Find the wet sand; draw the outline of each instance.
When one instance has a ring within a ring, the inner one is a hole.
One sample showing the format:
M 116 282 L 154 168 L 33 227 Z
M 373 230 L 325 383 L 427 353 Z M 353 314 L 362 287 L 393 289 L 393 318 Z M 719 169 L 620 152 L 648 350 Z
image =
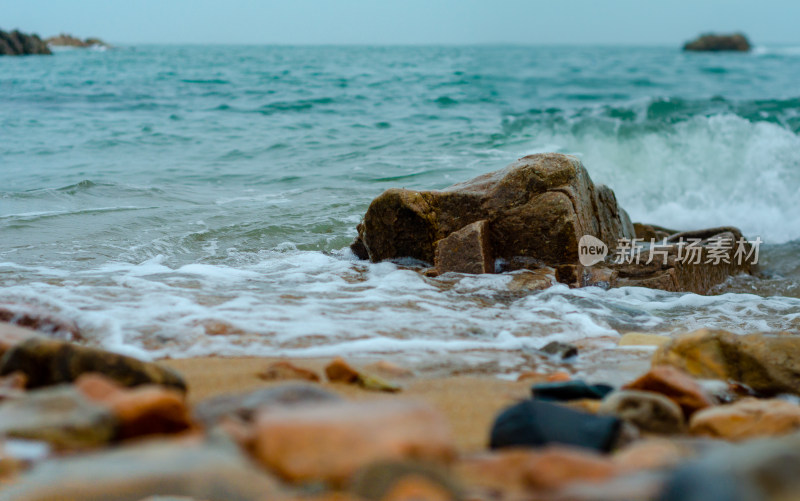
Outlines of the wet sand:
M 403 378 L 386 378 L 403 385 L 403 391 L 393 394 L 365 390 L 353 385 L 325 382 L 316 384 L 336 392 L 349 399 L 373 399 L 414 398 L 428 402 L 446 415 L 450 422 L 458 445 L 462 452 L 471 452 L 486 449 L 490 427 L 497 413 L 505 407 L 530 395 L 530 381 L 506 381 L 496 377 L 480 375 L 459 375 L 447 377 L 418 376 Z M 264 381 L 256 375 L 274 361 L 287 359 L 255 358 L 215 358 L 211 357 L 160 361 L 182 373 L 189 386 L 189 401 L 193 404 L 206 398 L 222 394 L 242 392 L 286 383 L 287 381 Z M 324 367 L 331 359 L 291 359 L 292 364 L 316 371 L 322 375 Z M 362 365 L 358 360 L 354 365 Z

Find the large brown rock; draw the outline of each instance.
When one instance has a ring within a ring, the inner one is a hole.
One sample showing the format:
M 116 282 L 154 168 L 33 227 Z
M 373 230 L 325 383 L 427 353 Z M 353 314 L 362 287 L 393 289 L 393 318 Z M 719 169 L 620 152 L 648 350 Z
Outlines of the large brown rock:
M 695 377 L 737 381 L 743 383 L 759 393 L 766 395 L 785 393 L 800 394 L 800 338 L 786 334 L 760 334 L 738 335 L 722 330 L 701 329 L 678 337 L 657 349 L 651 362 L 654 366 L 663 364 L 674 366 L 687 372 Z
M 359 402 L 343 402 L 275 408 L 262 411 L 256 419 L 255 455 L 262 463 L 291 482 L 326 481 L 339 484 L 349 479 L 358 469 L 376 461 L 409 459 L 438 462 L 448 462 L 454 455 L 454 444 L 447 421 L 440 413 L 424 404 L 396 399 Z
M 439 191 L 388 190 L 372 201 L 363 220 L 357 227 L 358 235 L 351 248 L 358 257 L 374 261 L 408 257 L 435 264 L 436 270 L 430 276 L 450 271 L 466 273 L 493 273 L 496 265 L 500 271 L 556 268 L 556 280 L 574 287 L 598 286 L 604 288 L 627 286 L 649 287 L 668 291 L 707 294 L 733 274 L 752 273 L 754 267 L 752 249 L 737 228 L 723 227 L 679 233 L 656 225 L 633 224 L 608 187 L 594 184 L 578 158 L 553 152 L 523 157 L 506 168 Z M 581 241 L 583 236 L 595 237 L 591 242 Z M 627 254 L 621 252 L 627 248 L 637 249 Z
M 19 371 L 27 375 L 29 388 L 74 382 L 82 374 L 93 372 L 100 373 L 125 386 L 135 386 L 143 384 L 155 384 L 186 391 L 186 385 L 183 379 L 178 373 L 167 367 L 95 348 L 82 346 L 57 340 L 32 338 L 15 345 L 5 352 L 0 360 L 0 376 Z
M 357 247 L 362 245 L 373 262 L 392 258 L 411 257 L 430 263 L 434 262 L 436 242 L 474 222 L 486 220 L 491 232 L 492 255 L 497 258 L 511 259 L 517 256 L 528 256 L 551 264 L 578 262 L 578 241 L 585 234 L 596 236 L 613 248 L 620 237 L 634 238 L 633 226 L 624 210 L 619 207 L 612 191 L 603 185 L 595 186 L 581 163 L 576 157 L 553 153 L 525 156 L 502 170 L 486 174 L 440 191 L 387 190 L 372 202 L 359 229 Z

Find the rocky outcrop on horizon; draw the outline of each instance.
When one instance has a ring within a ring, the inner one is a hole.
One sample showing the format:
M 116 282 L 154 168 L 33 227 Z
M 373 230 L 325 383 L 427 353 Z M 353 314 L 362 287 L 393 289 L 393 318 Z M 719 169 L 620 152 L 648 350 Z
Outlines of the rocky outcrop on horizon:
M 87 48 L 98 46 L 99 47 L 110 47 L 110 45 L 98 38 L 87 38 L 83 40 L 66 33 L 63 33 L 56 36 L 50 37 L 45 40 L 48 46 L 55 47 L 64 47 Z
M 747 52 L 751 49 L 751 45 L 745 35 L 740 33 L 730 34 L 712 34 L 710 33 L 701 35 L 696 39 L 686 43 L 683 48 L 684 51 L 704 51 L 708 52 L 731 51 Z
M 7 56 L 28 55 L 49 55 L 51 52 L 46 43 L 36 34 L 24 34 L 17 30 L 7 32 L 0 30 L 0 56 L 9 55 Z
M 620 207 L 612 190 L 604 185 L 594 185 L 582 163 L 576 157 L 554 153 L 524 156 L 504 169 L 437 191 L 389 189 L 375 199 L 370 205 L 351 248 L 358 257 L 376 262 L 388 259 L 411 258 L 433 265 L 425 274 L 433 276 L 449 272 L 466 273 L 496 273 L 526 269 L 555 279 L 572 287 L 597 286 L 608 288 L 620 286 L 638 286 L 678 292 L 705 294 L 731 276 L 754 271 L 745 256 L 753 256 L 753 248 L 737 228 L 725 227 L 683 232 L 645 224 L 632 224 L 626 212 Z M 597 256 L 580 256 L 590 246 Z M 549 287 L 548 280 L 540 280 L 538 287 Z

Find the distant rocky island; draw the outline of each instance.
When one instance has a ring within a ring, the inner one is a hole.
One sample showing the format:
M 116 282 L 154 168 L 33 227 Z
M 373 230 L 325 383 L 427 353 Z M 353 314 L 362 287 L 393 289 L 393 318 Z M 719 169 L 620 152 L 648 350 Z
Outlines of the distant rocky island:
M 7 55 L 13 56 L 18 55 L 49 55 L 51 52 L 47 44 L 37 34 L 24 34 L 17 30 L 7 32 L 0 30 L 0 56 Z
M 9 56 L 28 55 L 48 55 L 52 54 L 50 47 L 70 47 L 81 48 L 102 47 L 109 48 L 111 46 L 102 40 L 97 38 L 91 38 L 81 39 L 68 34 L 63 33 L 43 40 L 36 34 L 26 34 L 16 30 L 7 32 L 0 29 L 0 56 L 9 55 Z
M 684 51 L 705 51 L 709 52 L 728 51 L 733 51 L 746 52 L 751 49 L 751 45 L 746 36 L 740 33 L 728 34 L 716 34 L 708 33 L 700 36 L 696 39 L 686 43 L 683 48 Z
M 81 39 L 68 34 L 63 33 L 56 36 L 48 38 L 44 41 L 51 47 L 72 47 L 79 48 L 102 47 L 110 47 L 110 45 L 98 38 L 91 38 Z

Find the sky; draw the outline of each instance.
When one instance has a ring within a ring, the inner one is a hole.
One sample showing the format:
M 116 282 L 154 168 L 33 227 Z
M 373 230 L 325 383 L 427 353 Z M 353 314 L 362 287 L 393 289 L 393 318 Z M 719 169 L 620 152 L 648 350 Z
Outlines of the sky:
M 800 16 L 800 1 L 790 0 L 522 0 L 142 0 L 0 0 L 0 30 L 17 29 L 45 36 L 66 32 L 82 37 L 98 37 L 113 43 L 347 44 L 599 44 L 678 45 L 702 32 L 742 30 L 756 44 L 792 44 L 800 42 L 800 31 L 796 26 Z

